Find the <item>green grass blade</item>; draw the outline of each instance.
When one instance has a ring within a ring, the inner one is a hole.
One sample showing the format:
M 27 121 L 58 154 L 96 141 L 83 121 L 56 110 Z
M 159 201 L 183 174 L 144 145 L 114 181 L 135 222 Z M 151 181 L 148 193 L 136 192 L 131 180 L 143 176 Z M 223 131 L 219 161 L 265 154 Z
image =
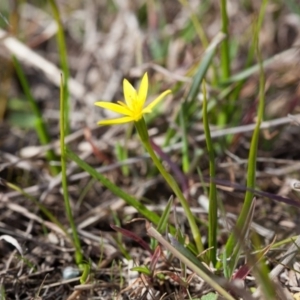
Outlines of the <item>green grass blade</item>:
M 157 225 L 157 229 L 159 233 L 164 233 L 167 229 L 167 225 L 169 220 L 169 216 L 174 203 L 173 198 L 173 196 L 171 196 L 163 212 L 162 216 L 161 216 L 158 224 Z M 157 247 L 158 243 L 155 239 L 151 239 L 151 249 L 155 249 Z
M 233 251 L 228 263 L 226 264 L 227 270 L 225 273 L 226 274 L 230 276 L 226 278 L 230 278 L 233 273 L 234 272 L 240 257 L 241 250 L 243 245 L 247 242 L 251 224 L 253 219 L 254 212 L 255 210 L 256 198 L 253 198 L 247 215 L 245 220 L 244 220 L 241 228 L 239 228 L 235 229 L 233 233 L 235 237 L 237 240 L 234 246 Z
M 103 175 L 97 172 L 94 168 L 90 166 L 82 160 L 74 153 L 68 149 L 66 150 L 68 158 L 74 161 L 80 167 L 91 175 L 91 176 L 99 181 L 114 194 L 122 199 L 128 204 L 133 207 L 142 215 L 155 224 L 158 224 L 160 220 L 160 217 L 155 213 L 149 210 L 135 198 L 131 196 L 112 183 L 112 182 Z
M 182 168 L 184 173 L 187 173 L 189 170 L 190 166 L 188 149 L 189 149 L 187 133 L 187 127 L 186 120 L 184 116 L 184 108 L 185 103 L 183 103 L 179 113 L 180 119 L 180 123 L 182 135 Z
M 80 167 L 88 173 L 94 178 L 99 181 L 114 194 L 122 199 L 129 205 L 133 207 L 142 215 L 150 221 L 156 225 L 161 224 L 161 228 L 164 229 L 164 222 L 166 222 L 166 217 L 161 218 L 155 213 L 147 209 L 142 203 L 132 196 L 128 194 L 108 180 L 105 176 L 98 172 L 92 167 L 79 158 L 75 153 L 68 149 L 66 149 L 66 153 L 68 158 L 74 161 Z M 170 231 L 173 235 L 176 232 L 174 226 L 169 226 Z M 169 209 L 164 211 L 165 216 L 167 216 Z M 190 244 L 189 247 L 193 248 Z M 169 203 L 170 207 L 172 205 Z
M 184 255 L 180 250 L 177 249 L 161 236 L 161 234 L 156 231 L 151 225 L 147 230 L 149 236 L 150 236 L 158 240 L 159 244 L 160 243 L 176 257 L 186 265 L 206 282 L 210 285 L 224 297 L 229 300 L 234 300 L 235 298 L 228 293 L 218 282 L 219 281 L 217 277 L 213 275 L 209 276 L 209 271 L 206 270 L 205 267 L 201 266 L 201 269 L 198 265 L 198 261 L 196 265 L 196 259 L 194 262 L 191 260 L 191 256 L 186 257 L 186 251 L 183 250 L 183 249 L 187 250 L 184 247 L 179 249 L 184 251 Z
M 247 174 L 247 189 L 242 209 L 240 214 L 238 218 L 236 226 L 238 231 L 241 232 L 245 222 L 249 217 L 249 213 L 251 213 L 251 207 L 254 196 L 252 191 L 255 187 L 256 179 L 256 163 L 258 143 L 259 139 L 260 125 L 263 119 L 264 112 L 265 98 L 265 78 L 263 69 L 263 65 L 262 61 L 258 47 L 258 31 L 256 31 L 256 44 L 260 69 L 259 99 L 259 103 L 257 120 L 255 129 L 254 130 L 251 142 L 250 150 L 249 154 Z M 230 236 L 226 244 L 225 250 L 226 252 L 226 257 L 230 257 L 233 261 L 237 261 L 235 257 L 231 257 L 233 253 L 235 247 L 236 241 L 235 233 L 233 232 Z M 232 264 L 231 272 L 235 271 L 234 270 L 234 266 Z
M 167 225 L 169 221 L 169 217 L 171 210 L 173 206 L 174 200 L 173 202 L 173 197 L 171 196 L 163 212 L 162 216 L 161 216 L 158 224 L 157 225 L 157 230 L 159 233 L 163 233 L 167 228 Z
M 228 28 L 229 26 L 229 22 L 227 12 L 227 0 L 220 0 L 221 13 L 222 27 L 221 32 L 226 36 L 221 45 L 221 73 L 222 71 L 221 77 L 222 81 L 226 81 L 230 75 L 230 53 L 229 32 Z M 217 118 L 217 124 L 220 126 L 228 125 L 228 122 L 230 118 L 230 111 L 233 106 L 233 100 L 230 96 L 224 99 L 224 100 L 221 108 Z
M 215 54 L 217 46 L 218 46 L 226 36 L 222 33 L 218 33 L 215 37 L 211 42 L 209 46 L 205 52 L 202 60 L 198 67 L 196 74 L 194 75 L 192 84 L 188 94 L 185 99 L 186 106 L 184 106 L 184 110 L 183 112 L 186 119 L 189 119 L 196 110 L 189 108 L 194 105 L 196 99 L 203 79 L 208 69 L 211 64 Z M 166 134 L 166 138 L 164 146 L 168 145 L 172 137 L 175 135 L 176 131 L 170 128 Z M 177 116 L 176 121 L 178 124 L 179 120 L 179 116 Z
M 256 281 L 260 287 L 265 299 L 274 299 L 278 298 L 278 295 L 276 295 L 276 288 L 274 283 L 270 277 L 270 271 L 268 267 L 264 258 L 264 254 L 268 251 L 271 246 L 267 246 L 265 251 L 260 251 L 253 255 L 246 255 L 247 257 L 247 261 L 250 266 L 253 266 L 253 273 L 256 280 Z M 254 235 L 254 244 L 260 244 L 255 242 L 259 240 L 259 238 L 257 235 Z
M 83 258 L 80 241 L 75 223 L 71 207 L 70 202 L 68 191 L 67 172 L 67 158 L 66 153 L 65 136 L 66 132 L 65 121 L 65 114 L 64 110 L 66 106 L 64 102 L 68 100 L 64 96 L 65 87 L 64 89 L 63 77 L 61 80 L 60 97 L 60 138 L 61 160 L 61 166 L 63 197 L 64 198 L 65 210 L 68 220 L 72 230 L 73 237 L 75 248 L 75 256 L 76 262 L 79 266 L 83 263 Z
M 116 154 L 118 161 L 122 162 L 123 161 L 127 159 L 128 159 L 128 153 L 127 149 L 118 142 L 116 144 Z M 122 164 L 121 169 L 123 176 L 128 177 L 129 173 L 129 169 L 127 165 L 123 165 Z
M 204 54 L 203 58 L 193 79 L 193 82 L 190 90 L 187 96 L 185 101 L 194 101 L 196 98 L 200 88 L 202 80 L 203 80 L 206 73 L 214 57 L 216 50 L 217 46 L 225 39 L 225 35 L 223 33 L 219 33 L 212 41 L 209 46 L 206 50 Z
M 239 81 L 234 90 L 231 96 L 231 99 L 233 104 L 230 108 L 229 115 L 233 116 L 231 115 L 237 116 L 232 120 L 234 125 L 236 125 L 239 120 L 238 119 L 241 114 L 240 109 L 235 105 L 234 104 L 238 99 L 240 95 L 240 93 L 246 81 L 246 79 L 242 79 L 244 80 Z M 255 35 L 255 30 L 260 33 L 266 10 L 266 3 L 264 2 L 261 7 L 257 21 L 255 28 L 253 28 L 254 32 L 254 39 L 256 38 Z M 256 49 L 255 42 L 254 40 L 250 45 L 250 48 L 248 52 L 246 62 L 244 68 L 245 69 L 249 68 L 253 61 Z
M 199 228 L 196 222 L 194 214 L 192 212 L 189 204 L 178 185 L 176 181 L 171 174 L 167 172 L 156 155 L 152 147 L 149 138 L 148 140 L 142 139 L 142 133 L 139 133 L 144 146 L 147 151 L 150 155 L 152 160 L 159 171 L 174 193 L 177 197 L 183 209 L 190 226 L 197 249 L 200 254 L 204 249 Z M 146 126 L 143 118 L 140 123 L 135 123 L 137 130 L 142 131 L 137 128 Z
M 255 65 L 246 69 L 228 78 L 229 79 L 221 83 L 222 85 L 226 85 L 232 83 L 241 81 L 248 78 L 254 74 L 260 71 L 260 65 L 258 64 Z M 275 55 L 272 57 L 264 60 L 262 63 L 263 68 L 264 68 L 272 63 L 277 62 L 275 61 L 279 59 L 279 57 L 283 57 L 287 55 L 291 55 L 291 50 L 292 50 L 294 54 L 294 50 L 292 49 L 287 49 L 289 50 L 285 50 L 285 51 Z
M 187 258 L 194 264 L 198 267 L 204 272 L 209 275 L 213 275 L 203 264 L 195 255 L 175 238 L 173 236 L 169 235 L 168 237 L 172 246 L 176 248 L 179 252 Z
M 4 299 L 8 299 L 6 297 L 6 293 L 5 288 L 2 284 L 0 287 L 0 298 L 1 300 Z
M 86 283 L 89 278 L 91 266 L 89 261 L 88 263 L 84 263 L 82 266 L 82 274 L 80 278 L 80 283 L 82 284 Z
M 227 2 L 226 0 L 220 0 L 221 10 L 222 27 L 222 31 L 226 36 L 221 45 L 221 64 L 222 76 L 223 80 L 226 80 L 230 75 L 230 58 L 229 39 L 228 22 L 228 18 L 226 6 Z
M 217 238 L 218 216 L 217 191 L 215 182 L 211 181 L 210 180 L 209 197 L 209 233 L 208 235 L 209 239 L 208 244 L 209 242 L 210 253 L 209 251 L 210 262 L 214 265 L 216 264 L 217 252 Z M 203 81 L 203 122 L 206 140 L 206 142 L 209 158 L 209 174 L 211 179 L 216 177 L 214 148 L 211 137 L 208 119 L 207 104 L 207 97 L 206 90 L 205 81 Z
M 65 107 L 64 108 L 65 128 L 65 132 L 67 136 L 70 132 L 69 119 L 69 112 L 70 108 L 69 103 L 69 92 L 68 83 L 70 75 L 68 61 L 68 57 L 65 39 L 64 31 L 61 20 L 60 15 L 60 13 L 55 0 L 49 0 L 50 5 L 52 9 L 53 15 L 56 22 L 58 28 L 57 35 L 58 52 L 59 54 L 61 66 L 63 72 L 64 78 L 64 86 L 63 84 L 64 92 L 64 98 L 65 96 L 64 103 Z
M 15 68 L 17 74 L 21 85 L 25 95 L 28 101 L 35 116 L 36 120 L 35 126 L 36 130 L 39 140 L 42 145 L 46 145 L 50 143 L 51 139 L 48 133 L 48 131 L 41 113 L 37 104 L 31 93 L 30 89 L 29 84 L 23 71 L 21 65 L 18 60 L 14 55 L 13 57 L 13 61 Z M 60 167 L 51 165 L 51 161 L 59 161 L 53 150 L 48 150 L 46 153 L 46 158 L 49 163 L 49 167 L 51 172 L 53 176 L 58 175 L 60 171 Z
M 204 45 L 205 49 L 208 45 L 208 39 L 204 30 L 200 22 L 199 23 L 199 19 L 195 12 L 191 7 L 188 1 L 186 0 L 179 0 L 182 6 L 188 9 L 190 13 L 190 18 L 196 31 L 198 36 L 200 40 L 202 45 Z

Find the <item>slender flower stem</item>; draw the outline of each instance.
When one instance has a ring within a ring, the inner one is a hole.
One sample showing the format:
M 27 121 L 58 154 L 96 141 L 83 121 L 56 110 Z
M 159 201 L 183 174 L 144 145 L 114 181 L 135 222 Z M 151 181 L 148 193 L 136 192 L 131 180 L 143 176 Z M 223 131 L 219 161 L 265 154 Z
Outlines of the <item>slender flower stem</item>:
M 125 78 L 123 82 L 123 87 L 125 102 L 118 101 L 118 103 L 96 102 L 96 105 L 118 113 L 124 116 L 120 118 L 100 121 L 98 124 L 103 125 L 109 125 L 127 123 L 133 121 L 142 142 L 144 146 L 150 155 L 154 163 L 175 194 L 178 198 L 184 210 L 190 225 L 197 249 L 200 254 L 204 250 L 201 239 L 201 236 L 194 217 L 191 211 L 188 203 L 173 177 L 167 172 L 156 155 L 151 145 L 146 124 L 143 115 L 152 112 L 153 108 L 167 95 L 171 93 L 171 90 L 167 90 L 161 94 L 149 104 L 145 106 L 148 90 L 148 76 L 146 72 L 142 79 L 139 89 L 137 91 Z
M 183 208 L 189 222 L 198 252 L 201 253 L 204 249 L 202 242 L 200 233 L 193 214 L 192 213 L 188 203 L 179 187 L 174 179 L 165 169 L 156 155 L 151 145 L 147 132 L 147 128 L 144 120 L 142 117 L 141 121 L 135 122 L 135 125 L 140 136 L 143 145 L 149 154 L 152 160 L 159 171 L 180 201 L 180 203 Z

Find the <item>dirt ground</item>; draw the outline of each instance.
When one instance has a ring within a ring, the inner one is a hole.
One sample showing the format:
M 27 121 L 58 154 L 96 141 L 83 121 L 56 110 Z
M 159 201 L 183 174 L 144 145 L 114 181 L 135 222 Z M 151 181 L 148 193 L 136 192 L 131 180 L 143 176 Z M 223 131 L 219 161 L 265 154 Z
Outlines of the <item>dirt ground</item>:
M 59 156 L 59 109 L 60 57 L 56 39 L 57 27 L 50 8 L 45 1 L 4 1 L 0 6 L 0 235 L 0 299 L 198 299 L 212 291 L 207 284 L 187 270 L 188 285 L 179 278 L 182 271 L 180 262 L 165 253 L 156 264 L 155 273 L 165 275 L 163 280 L 158 276 L 150 277 L 132 270 L 133 267 L 151 264 L 151 256 L 139 242 L 112 229 L 112 223 L 128 230 L 148 243 L 150 239 L 141 215 L 72 162 L 68 162 L 68 192 L 85 259 L 91 267 L 88 282 L 80 284 L 81 271 L 77 268 L 74 258 L 74 248 L 68 237 L 45 213 L 37 203 L 43 204 L 68 230 L 69 225 L 65 212 L 61 178 L 52 174 L 44 153 L 51 148 Z M 75 153 L 118 186 L 137 198 L 151 210 L 161 215 L 172 193 L 147 156 L 130 126 L 103 127 L 96 124 L 100 119 L 111 117 L 109 113 L 94 106 L 96 100 L 115 101 L 123 98 L 121 81 L 126 78 L 135 85 L 146 70 L 149 75 L 152 95 L 169 88 L 177 90 L 163 104 L 157 117 L 151 121 L 149 134 L 175 165 L 181 169 L 181 145 L 180 134 L 171 141 L 169 147 L 163 148 L 167 130 L 172 127 L 181 132 L 174 118 L 190 85 L 190 70 L 200 62 L 206 47 L 200 40 L 191 18 L 196 13 L 209 41 L 220 31 L 221 22 L 219 1 L 148 1 L 144 0 L 126 1 L 57 1 L 65 35 L 70 73 L 70 132 L 66 142 Z M 257 170 L 256 204 L 252 228 L 264 246 L 299 235 L 299 221 L 300 119 L 300 4 L 296 1 L 273 1 L 269 0 L 260 34 L 260 47 L 264 61 L 270 59 L 265 67 L 266 83 L 266 106 L 258 151 Z M 246 78 L 236 103 L 240 115 L 233 115 L 224 128 L 217 126 L 216 116 L 211 125 L 212 137 L 216 145 L 218 197 L 223 204 L 229 222 L 233 223 L 241 208 L 245 192 L 247 161 L 256 113 L 259 76 L 257 71 Z M 201 231 L 205 239 L 207 230 L 206 184 L 209 173 L 208 159 L 201 117 L 195 114 L 194 126 L 188 131 L 189 153 L 194 166 L 181 178 L 175 177 L 185 190 L 192 210 L 202 222 Z M 258 17 L 261 1 L 233 1 L 228 1 L 229 31 L 231 42 L 231 75 L 245 71 L 252 25 Z M 271 272 L 278 265 L 282 267 L 275 276 L 285 299 L 300 299 L 299 276 L 300 269 L 296 254 L 282 266 L 282 258 L 292 243 L 287 243 L 265 252 Z M 19 60 L 51 137 L 49 146 L 41 146 L 36 133 L 35 118 L 14 67 L 12 55 Z M 185 217 L 179 204 L 171 216 L 170 224 L 178 224 L 190 234 Z M 115 151 L 118 143 L 128 149 L 128 156 L 123 162 L 129 169 L 127 176 Z M 221 250 L 228 236 L 228 227 L 220 225 L 219 244 Z M 248 289 L 257 286 L 250 272 L 241 282 Z M 210 88 L 211 97 L 220 95 L 222 89 L 221 85 Z M 206 78 L 209 84 L 213 74 L 209 71 Z M 215 62 L 218 67 L 220 56 L 217 52 Z M 197 169 L 201 170 L 204 182 L 200 178 Z M 172 166 L 165 165 L 173 173 Z

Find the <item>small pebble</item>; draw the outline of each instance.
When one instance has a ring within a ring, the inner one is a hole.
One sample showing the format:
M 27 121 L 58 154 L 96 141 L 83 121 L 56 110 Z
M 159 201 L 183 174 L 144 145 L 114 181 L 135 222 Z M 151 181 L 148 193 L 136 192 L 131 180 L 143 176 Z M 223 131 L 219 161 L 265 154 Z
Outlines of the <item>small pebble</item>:
M 75 278 L 79 276 L 81 272 L 80 271 L 78 268 L 74 268 L 74 267 L 69 266 L 67 267 L 63 270 L 62 275 L 64 280 Z

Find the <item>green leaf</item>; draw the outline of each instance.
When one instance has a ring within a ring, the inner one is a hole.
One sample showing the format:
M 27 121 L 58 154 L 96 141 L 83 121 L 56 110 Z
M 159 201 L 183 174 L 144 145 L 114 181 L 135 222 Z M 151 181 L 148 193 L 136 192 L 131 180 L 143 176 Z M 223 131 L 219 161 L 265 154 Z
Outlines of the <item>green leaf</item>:
M 32 113 L 18 112 L 11 112 L 8 118 L 11 125 L 21 127 L 19 128 L 27 129 L 31 129 L 35 128 L 35 126 L 37 119 Z
M 131 271 L 136 271 L 140 273 L 142 273 L 148 276 L 151 276 L 151 271 L 145 266 L 140 266 L 132 268 L 131 267 Z
M 216 300 L 218 299 L 218 295 L 214 293 L 209 293 L 201 297 L 201 300 Z

